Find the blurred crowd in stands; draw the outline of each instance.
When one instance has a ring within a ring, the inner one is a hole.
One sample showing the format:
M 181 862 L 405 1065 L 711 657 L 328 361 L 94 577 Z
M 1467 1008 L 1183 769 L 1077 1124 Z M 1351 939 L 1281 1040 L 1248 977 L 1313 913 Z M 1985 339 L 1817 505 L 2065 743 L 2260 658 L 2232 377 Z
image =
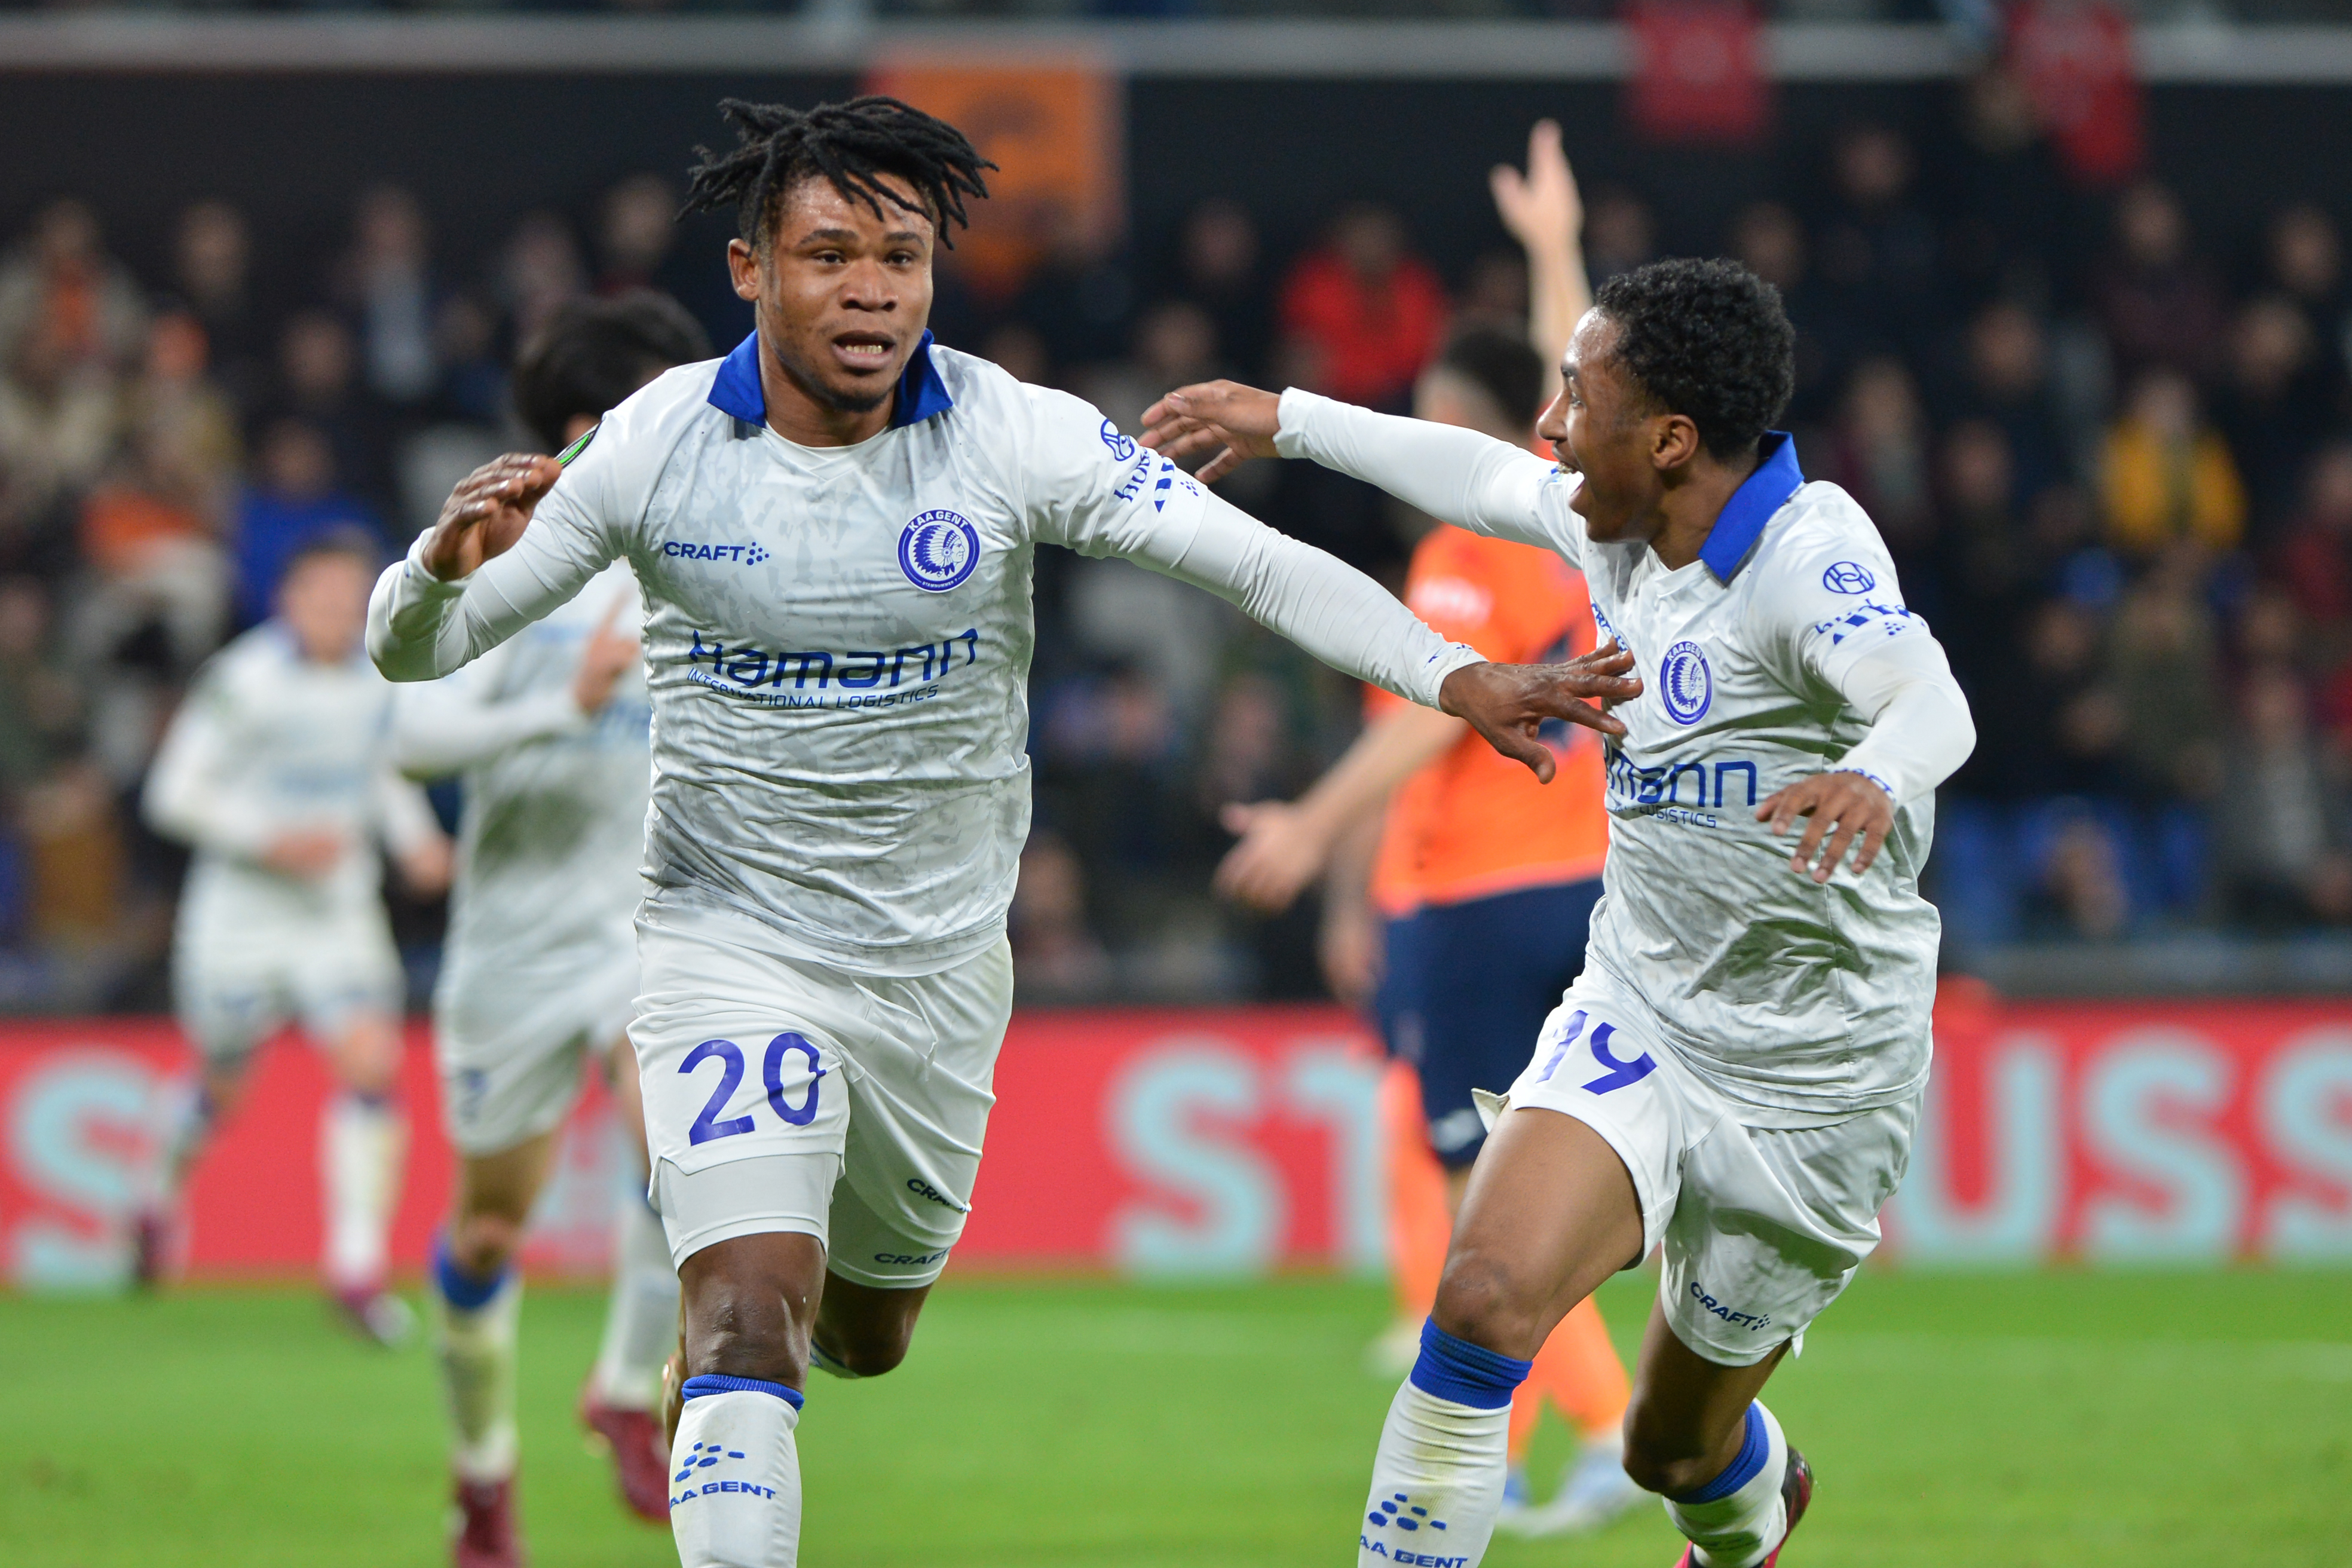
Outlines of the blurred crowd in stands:
M 2242 241 L 2212 244 L 2160 178 L 2099 194 L 2067 185 L 1996 80 L 1965 99 L 1964 122 L 1929 145 L 1869 123 L 1846 127 L 1806 180 L 1680 247 L 1736 254 L 1781 289 L 1801 332 L 1801 384 L 1790 417 L 1806 472 L 1852 489 L 1885 533 L 1910 603 L 1939 631 L 1977 707 L 1980 748 L 1943 795 L 1932 882 L 1958 953 L 2013 942 L 2105 941 L 2186 930 L 2284 934 L 2352 923 L 2352 284 L 2335 214 L 2287 205 Z M 87 206 L 66 199 L 33 213 L 0 256 L 0 1007 L 157 1006 L 178 861 L 138 825 L 135 802 L 154 741 L 193 668 L 227 637 L 267 614 L 279 562 L 307 531 L 356 523 L 399 549 L 474 464 L 515 443 L 502 371 L 516 342 L 567 298 L 653 283 L 678 293 L 728 345 L 747 322 L 710 257 L 675 245 L 670 186 L 639 174 L 577 216 L 527 216 L 475 276 L 454 272 L 419 202 L 393 188 L 359 195 L 338 249 L 313 266 L 260 265 L 239 212 L 207 201 L 170 216 L 169 266 L 134 277 Z M 1312 909 L 1267 923 L 1219 906 L 1208 892 L 1223 803 L 1294 795 L 1351 736 L 1360 694 L 1213 600 L 1130 566 L 1042 552 L 1033 709 L 1037 816 L 1013 920 L 1024 993 L 1034 1000 L 1307 995 L 1317 988 Z M 935 321 L 943 340 L 1090 398 L 1127 429 L 1171 386 L 1223 374 L 1402 411 L 1421 368 L 1462 322 L 1525 323 L 1524 263 L 1498 249 L 1447 278 L 1415 252 L 1409 213 L 1364 205 L 1335 212 L 1302 253 L 1272 255 L 1247 210 L 1211 202 L 1168 236 L 1122 250 L 1066 246 L 1008 296 L 983 299 L 947 275 Z M 1395 584 L 1421 522 L 1364 488 L 1307 465 L 1251 464 L 1226 484 L 1238 504 Z M 1661 191 L 1588 188 L 1584 251 L 1595 282 L 1658 253 Z M 429 966 L 433 911 L 409 909 L 401 925 Z

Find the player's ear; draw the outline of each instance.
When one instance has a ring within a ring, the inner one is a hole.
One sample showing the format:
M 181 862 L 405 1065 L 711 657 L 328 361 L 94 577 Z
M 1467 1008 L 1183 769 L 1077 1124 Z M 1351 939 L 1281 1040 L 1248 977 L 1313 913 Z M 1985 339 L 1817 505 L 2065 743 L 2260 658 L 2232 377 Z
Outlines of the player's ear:
M 1702 446 L 1696 425 L 1686 415 L 1665 413 L 1654 417 L 1652 427 L 1652 459 L 1654 469 L 1665 473 L 1685 467 L 1696 457 Z
M 743 300 L 756 301 L 760 297 L 759 261 L 751 245 L 740 237 L 729 240 L 727 258 L 734 292 Z

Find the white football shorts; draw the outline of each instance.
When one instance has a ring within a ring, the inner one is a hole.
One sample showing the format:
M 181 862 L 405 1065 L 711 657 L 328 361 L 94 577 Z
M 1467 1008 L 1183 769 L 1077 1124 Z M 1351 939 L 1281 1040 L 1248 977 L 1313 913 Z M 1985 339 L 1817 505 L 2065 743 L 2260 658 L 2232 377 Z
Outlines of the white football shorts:
M 633 937 L 624 947 L 562 955 L 565 962 L 539 968 L 451 967 L 435 998 L 435 1052 L 441 1089 L 444 1127 L 453 1145 L 467 1156 L 483 1156 L 507 1151 L 560 1126 L 579 1098 L 583 1066 L 622 1038 L 633 1014 L 639 976 Z
M 183 1031 L 208 1063 L 234 1066 L 289 1021 L 298 1021 L 315 1046 L 330 1045 L 362 1016 L 397 1017 L 405 995 L 405 977 L 382 905 L 372 897 L 366 903 L 303 921 L 184 919 L 172 957 L 175 1010 Z
M 1011 1011 L 1013 969 L 1004 940 L 944 971 L 906 979 L 861 975 L 782 953 L 759 921 L 730 912 L 648 907 L 638 920 L 642 990 L 630 1032 L 638 1058 L 653 1167 L 652 1190 L 677 1263 L 713 1243 L 746 1234 L 797 1231 L 826 1243 L 829 1272 L 885 1289 L 926 1286 L 937 1279 L 966 1221 L 992 1097 L 992 1074 Z
M 1662 1305 L 1677 1338 L 1705 1359 L 1724 1365 L 1753 1365 L 1783 1342 L 1797 1339 L 1840 1292 L 1881 1238 L 1878 1214 L 1907 1168 L 1918 1097 L 1826 1123 L 1790 1129 L 1743 1122 L 1743 1110 L 1696 1077 L 1645 1024 L 1648 1008 L 1598 969 L 1589 967 L 1547 1021 L 1531 1060 L 1508 1091 L 1507 1108 L 1557 1110 L 1592 1126 L 1618 1153 L 1633 1177 L 1643 1213 L 1644 1252 L 1663 1247 Z

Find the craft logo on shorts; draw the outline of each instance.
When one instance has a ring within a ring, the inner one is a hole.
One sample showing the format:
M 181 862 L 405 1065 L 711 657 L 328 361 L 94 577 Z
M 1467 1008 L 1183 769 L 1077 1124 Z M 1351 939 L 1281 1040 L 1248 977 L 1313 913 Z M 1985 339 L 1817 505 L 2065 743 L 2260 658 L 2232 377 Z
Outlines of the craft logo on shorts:
M 1875 587 L 1874 574 L 1864 565 L 1856 562 L 1845 561 L 1832 563 L 1825 569 L 1822 580 L 1823 587 L 1830 592 L 1849 595 L 1868 593 Z
M 944 509 L 927 511 L 911 520 L 901 532 L 898 552 L 904 574 L 914 585 L 928 592 L 943 593 L 961 585 L 972 573 L 980 557 L 980 542 L 974 526 L 959 513 Z
M 1696 642 L 1685 641 L 1671 647 L 1660 667 L 1660 689 L 1668 714 L 1679 725 L 1694 724 L 1708 711 L 1712 695 L 1711 669 L 1703 652 Z

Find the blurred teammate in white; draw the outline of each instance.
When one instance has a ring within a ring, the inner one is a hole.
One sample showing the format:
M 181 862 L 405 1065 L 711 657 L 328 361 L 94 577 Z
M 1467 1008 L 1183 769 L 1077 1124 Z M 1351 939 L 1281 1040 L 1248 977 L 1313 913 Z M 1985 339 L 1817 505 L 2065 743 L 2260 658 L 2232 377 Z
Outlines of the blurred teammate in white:
M 684 1288 L 685 1376 L 671 1467 L 671 1526 L 688 1568 L 778 1568 L 796 1561 L 801 1486 L 793 1439 L 808 1365 L 860 1377 L 895 1367 L 968 1212 L 1012 989 L 1003 921 L 1029 818 L 1024 684 L 1034 639 L 1031 567 L 1040 542 L 1127 557 L 1217 592 L 1346 672 L 1465 717 L 1501 749 L 1550 771 L 1535 731 L 1545 716 L 1616 726 L 1577 698 L 1631 694 L 1606 660 L 1560 669 L 1493 666 L 1435 636 L 1368 579 L 1240 514 L 1077 401 L 930 342 L 931 255 L 987 167 L 955 129 L 886 98 L 810 110 L 728 103 L 740 145 L 696 170 L 691 201 L 739 213 L 728 260 L 758 328 L 727 360 L 669 373 L 614 411 L 567 468 L 528 458 L 494 463 L 460 486 L 439 522 L 379 584 L 369 633 L 380 667 L 401 680 L 445 675 L 580 592 L 610 561 L 626 559 L 641 584 L 656 742 L 635 1041 L 657 1200 Z
M 589 1060 L 607 1070 L 640 1188 L 617 1213 L 614 1280 L 601 1352 L 581 1397 L 582 1418 L 610 1445 L 624 1500 L 655 1522 L 667 1519 L 667 1454 L 654 1410 L 677 1323 L 677 1279 L 658 1219 L 642 1199 L 645 1144 L 635 1061 L 625 1033 L 638 984 L 635 930 L 650 773 L 649 710 L 637 632 L 643 616 L 635 576 L 616 563 L 547 617 L 445 680 L 404 688 L 395 711 L 400 763 L 414 776 L 463 773 L 465 800 L 444 964 L 434 1006 L 445 1127 L 460 1157 L 451 1217 L 434 1251 L 429 1303 L 452 1424 L 457 1568 L 508 1568 L 523 1561 L 515 1510 L 515 1376 L 521 1279 L 513 1259 Z M 567 306 L 523 350 L 513 374 L 516 409 L 551 453 L 586 436 L 605 412 L 667 369 L 709 357 L 708 337 L 675 300 L 646 292 Z
M 1625 1465 L 1690 1541 L 1683 1568 L 1772 1564 L 1811 1497 L 1811 1472 L 1755 1395 L 1877 1242 L 1879 1210 L 1902 1178 L 1927 1067 L 1939 919 L 1916 889 L 1932 832 L 1933 792 L 1973 748 L 1973 722 L 1938 644 L 1903 602 L 1890 558 L 1866 514 L 1837 486 L 1805 481 L 1790 438 L 1770 430 L 1793 385 L 1793 335 L 1776 291 L 1734 263 L 1675 260 L 1609 280 L 1570 342 L 1563 391 L 1539 424 L 1559 465 L 1476 432 L 1377 415 L 1294 389 L 1279 396 L 1225 383 L 1185 388 L 1146 413 L 1155 447 L 1211 454 L 1209 478 L 1249 455 L 1307 457 L 1380 485 L 1442 520 L 1555 550 L 1587 575 L 1597 622 L 1652 677 L 1608 756 L 1610 847 L 1584 971 L 1544 1026 L 1474 1169 L 1419 1360 L 1391 1405 L 1359 1533 L 1359 1563 L 1465 1568 L 1483 1558 L 1503 1493 L 1507 1406 L 1553 1324 L 1607 1278 L 1664 1243 L 1664 1268 L 1627 1414 Z M 1780 836 L 1810 816 L 1792 858 Z
M 173 1097 L 153 1189 L 137 1221 L 137 1275 L 148 1282 L 161 1277 L 173 1247 L 182 1188 L 213 1127 L 236 1106 L 253 1050 L 292 1018 L 325 1053 L 339 1086 L 321 1112 L 320 1163 L 326 1223 L 321 1272 L 333 1299 L 356 1330 L 390 1344 L 413 1328 L 410 1310 L 385 1289 L 388 1232 L 401 1186 L 407 1133 L 397 1097 L 404 976 L 382 901 L 379 845 L 390 848 L 412 889 L 433 894 L 447 883 L 450 849 L 420 791 L 395 773 L 389 740 L 393 689 L 362 650 L 369 587 L 381 554 L 368 536 L 336 531 L 310 540 L 291 556 L 277 593 L 277 615 L 223 647 L 199 670 L 160 748 L 145 789 L 145 813 L 153 827 L 195 851 L 178 911 L 172 974 L 181 1027 L 200 1056 L 198 1075 Z

